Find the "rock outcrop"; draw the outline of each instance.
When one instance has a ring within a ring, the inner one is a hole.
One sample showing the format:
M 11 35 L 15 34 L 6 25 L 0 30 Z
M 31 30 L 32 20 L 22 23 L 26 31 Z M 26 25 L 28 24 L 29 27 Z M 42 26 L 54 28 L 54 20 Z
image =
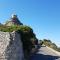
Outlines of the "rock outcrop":
M 24 57 L 22 44 L 20 34 L 17 32 L 1 32 L 0 30 L 0 60 L 24 60 Z

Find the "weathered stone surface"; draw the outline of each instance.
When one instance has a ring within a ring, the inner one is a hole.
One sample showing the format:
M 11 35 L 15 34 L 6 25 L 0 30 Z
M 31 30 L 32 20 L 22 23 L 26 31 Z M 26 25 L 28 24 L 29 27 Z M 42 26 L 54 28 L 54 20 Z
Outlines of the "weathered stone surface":
M 20 38 L 20 34 L 16 32 L 9 32 L 11 33 L 7 32 L 1 32 L 0 30 L 0 60 L 24 60 L 24 56 L 23 52 L 22 43 Z

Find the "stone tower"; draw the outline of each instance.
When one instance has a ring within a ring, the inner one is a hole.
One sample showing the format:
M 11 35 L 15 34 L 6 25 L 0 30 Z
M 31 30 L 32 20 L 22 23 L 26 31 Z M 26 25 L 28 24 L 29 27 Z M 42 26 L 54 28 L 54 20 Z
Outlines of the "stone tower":
M 18 25 L 23 25 L 19 20 L 16 14 L 13 14 L 10 19 L 11 20 L 7 21 L 5 25 L 7 26 Z

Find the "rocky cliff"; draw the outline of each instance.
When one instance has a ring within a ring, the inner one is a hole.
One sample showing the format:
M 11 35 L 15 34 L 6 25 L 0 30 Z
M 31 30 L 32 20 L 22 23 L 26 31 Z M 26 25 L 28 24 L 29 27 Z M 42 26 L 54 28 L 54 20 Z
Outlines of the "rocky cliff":
M 23 51 L 22 44 L 20 36 L 20 34 L 16 32 L 1 32 L 0 30 L 0 60 L 24 60 L 24 56 Z

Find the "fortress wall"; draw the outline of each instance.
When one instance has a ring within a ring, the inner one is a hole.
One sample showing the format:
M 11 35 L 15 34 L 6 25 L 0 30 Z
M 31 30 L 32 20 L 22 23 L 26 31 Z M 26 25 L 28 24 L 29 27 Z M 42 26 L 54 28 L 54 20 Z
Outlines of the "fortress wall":
M 23 48 L 21 40 L 20 34 L 16 32 L 9 32 L 11 33 L 7 32 L 1 32 L 0 30 L 0 60 L 24 60 Z

